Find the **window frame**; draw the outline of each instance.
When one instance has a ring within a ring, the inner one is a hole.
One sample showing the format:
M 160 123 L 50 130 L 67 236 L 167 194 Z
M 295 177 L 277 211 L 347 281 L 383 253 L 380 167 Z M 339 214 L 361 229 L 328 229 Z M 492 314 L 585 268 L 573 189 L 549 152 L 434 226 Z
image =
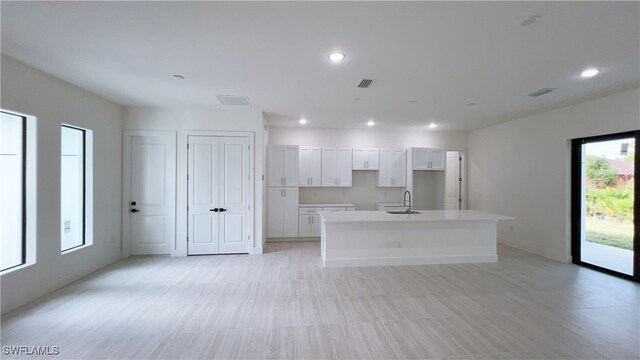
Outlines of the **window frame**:
M 79 131 L 82 133 L 82 233 L 82 243 L 66 249 L 62 249 L 62 237 L 60 240 L 61 253 L 66 253 L 88 245 L 87 238 L 87 173 L 87 129 L 63 123 L 60 128 L 67 128 Z M 62 142 L 61 144 L 61 154 L 62 152 Z M 62 166 L 62 158 L 60 163 Z M 60 221 L 62 221 L 62 217 L 60 217 Z
M 26 194 L 27 186 L 27 117 L 23 115 L 0 109 L 0 112 L 3 113 L 21 118 L 22 125 L 21 129 L 22 151 L 21 171 L 22 175 L 21 188 L 22 193 L 21 200 L 21 226 L 22 230 L 21 235 L 21 260 L 20 264 L 14 265 L 6 268 L 0 269 L 0 273 L 17 268 L 27 264 L 27 192 Z

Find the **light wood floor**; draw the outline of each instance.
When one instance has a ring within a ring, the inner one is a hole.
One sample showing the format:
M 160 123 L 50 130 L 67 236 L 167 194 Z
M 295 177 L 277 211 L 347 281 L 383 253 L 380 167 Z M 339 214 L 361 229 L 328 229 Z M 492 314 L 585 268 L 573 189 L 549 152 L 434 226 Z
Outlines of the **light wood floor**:
M 481 264 L 323 269 L 320 264 L 318 243 L 278 243 L 269 245 L 265 255 L 204 256 L 183 258 L 137 257 L 120 262 L 4 316 L 2 320 L 2 345 L 59 346 L 61 354 L 50 359 L 155 358 L 169 359 L 186 358 L 311 358 L 382 359 L 405 358 L 506 359 L 636 359 L 640 356 L 639 309 L 640 286 L 573 265 L 554 262 L 507 247 L 500 247 L 498 264 Z

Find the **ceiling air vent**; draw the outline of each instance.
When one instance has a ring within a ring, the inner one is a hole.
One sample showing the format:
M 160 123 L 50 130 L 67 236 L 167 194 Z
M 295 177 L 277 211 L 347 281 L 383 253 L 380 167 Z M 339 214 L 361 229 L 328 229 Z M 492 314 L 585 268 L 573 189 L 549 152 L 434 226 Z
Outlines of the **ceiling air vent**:
M 248 97 L 244 96 L 226 95 L 218 95 L 217 97 L 221 104 L 227 106 L 251 106 L 251 103 Z
M 532 93 L 528 94 L 528 96 L 532 97 L 536 97 L 544 95 L 549 93 L 553 91 L 555 89 L 551 88 L 545 88 L 541 89 Z
M 374 81 L 370 79 L 364 79 L 358 84 L 358 88 L 368 88 L 371 84 Z

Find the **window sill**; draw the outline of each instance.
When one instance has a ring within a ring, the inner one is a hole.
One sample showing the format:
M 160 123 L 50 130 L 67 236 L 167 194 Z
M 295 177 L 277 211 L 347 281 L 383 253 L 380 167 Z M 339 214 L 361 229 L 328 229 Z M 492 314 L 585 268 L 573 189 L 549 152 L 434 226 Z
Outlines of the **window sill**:
M 25 269 L 33 265 L 35 265 L 35 262 L 30 262 L 32 263 L 27 263 L 20 265 L 4 270 L 3 269 L 0 273 L 0 276 L 2 276 L 15 272 Z
M 91 247 L 94 244 L 84 244 L 86 245 L 82 245 L 72 248 L 62 251 L 61 254 L 64 255 L 72 253 L 78 251 Z

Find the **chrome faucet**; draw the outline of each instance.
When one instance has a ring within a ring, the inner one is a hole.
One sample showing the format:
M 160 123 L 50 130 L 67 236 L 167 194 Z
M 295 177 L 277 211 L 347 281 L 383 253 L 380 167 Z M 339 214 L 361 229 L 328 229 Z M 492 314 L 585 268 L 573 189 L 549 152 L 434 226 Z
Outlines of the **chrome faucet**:
M 411 214 L 412 212 L 412 207 L 411 202 L 412 204 L 411 198 L 411 194 L 408 190 L 404 192 L 403 199 L 403 206 L 407 206 L 407 194 L 409 195 L 409 199 L 408 204 L 407 214 Z

